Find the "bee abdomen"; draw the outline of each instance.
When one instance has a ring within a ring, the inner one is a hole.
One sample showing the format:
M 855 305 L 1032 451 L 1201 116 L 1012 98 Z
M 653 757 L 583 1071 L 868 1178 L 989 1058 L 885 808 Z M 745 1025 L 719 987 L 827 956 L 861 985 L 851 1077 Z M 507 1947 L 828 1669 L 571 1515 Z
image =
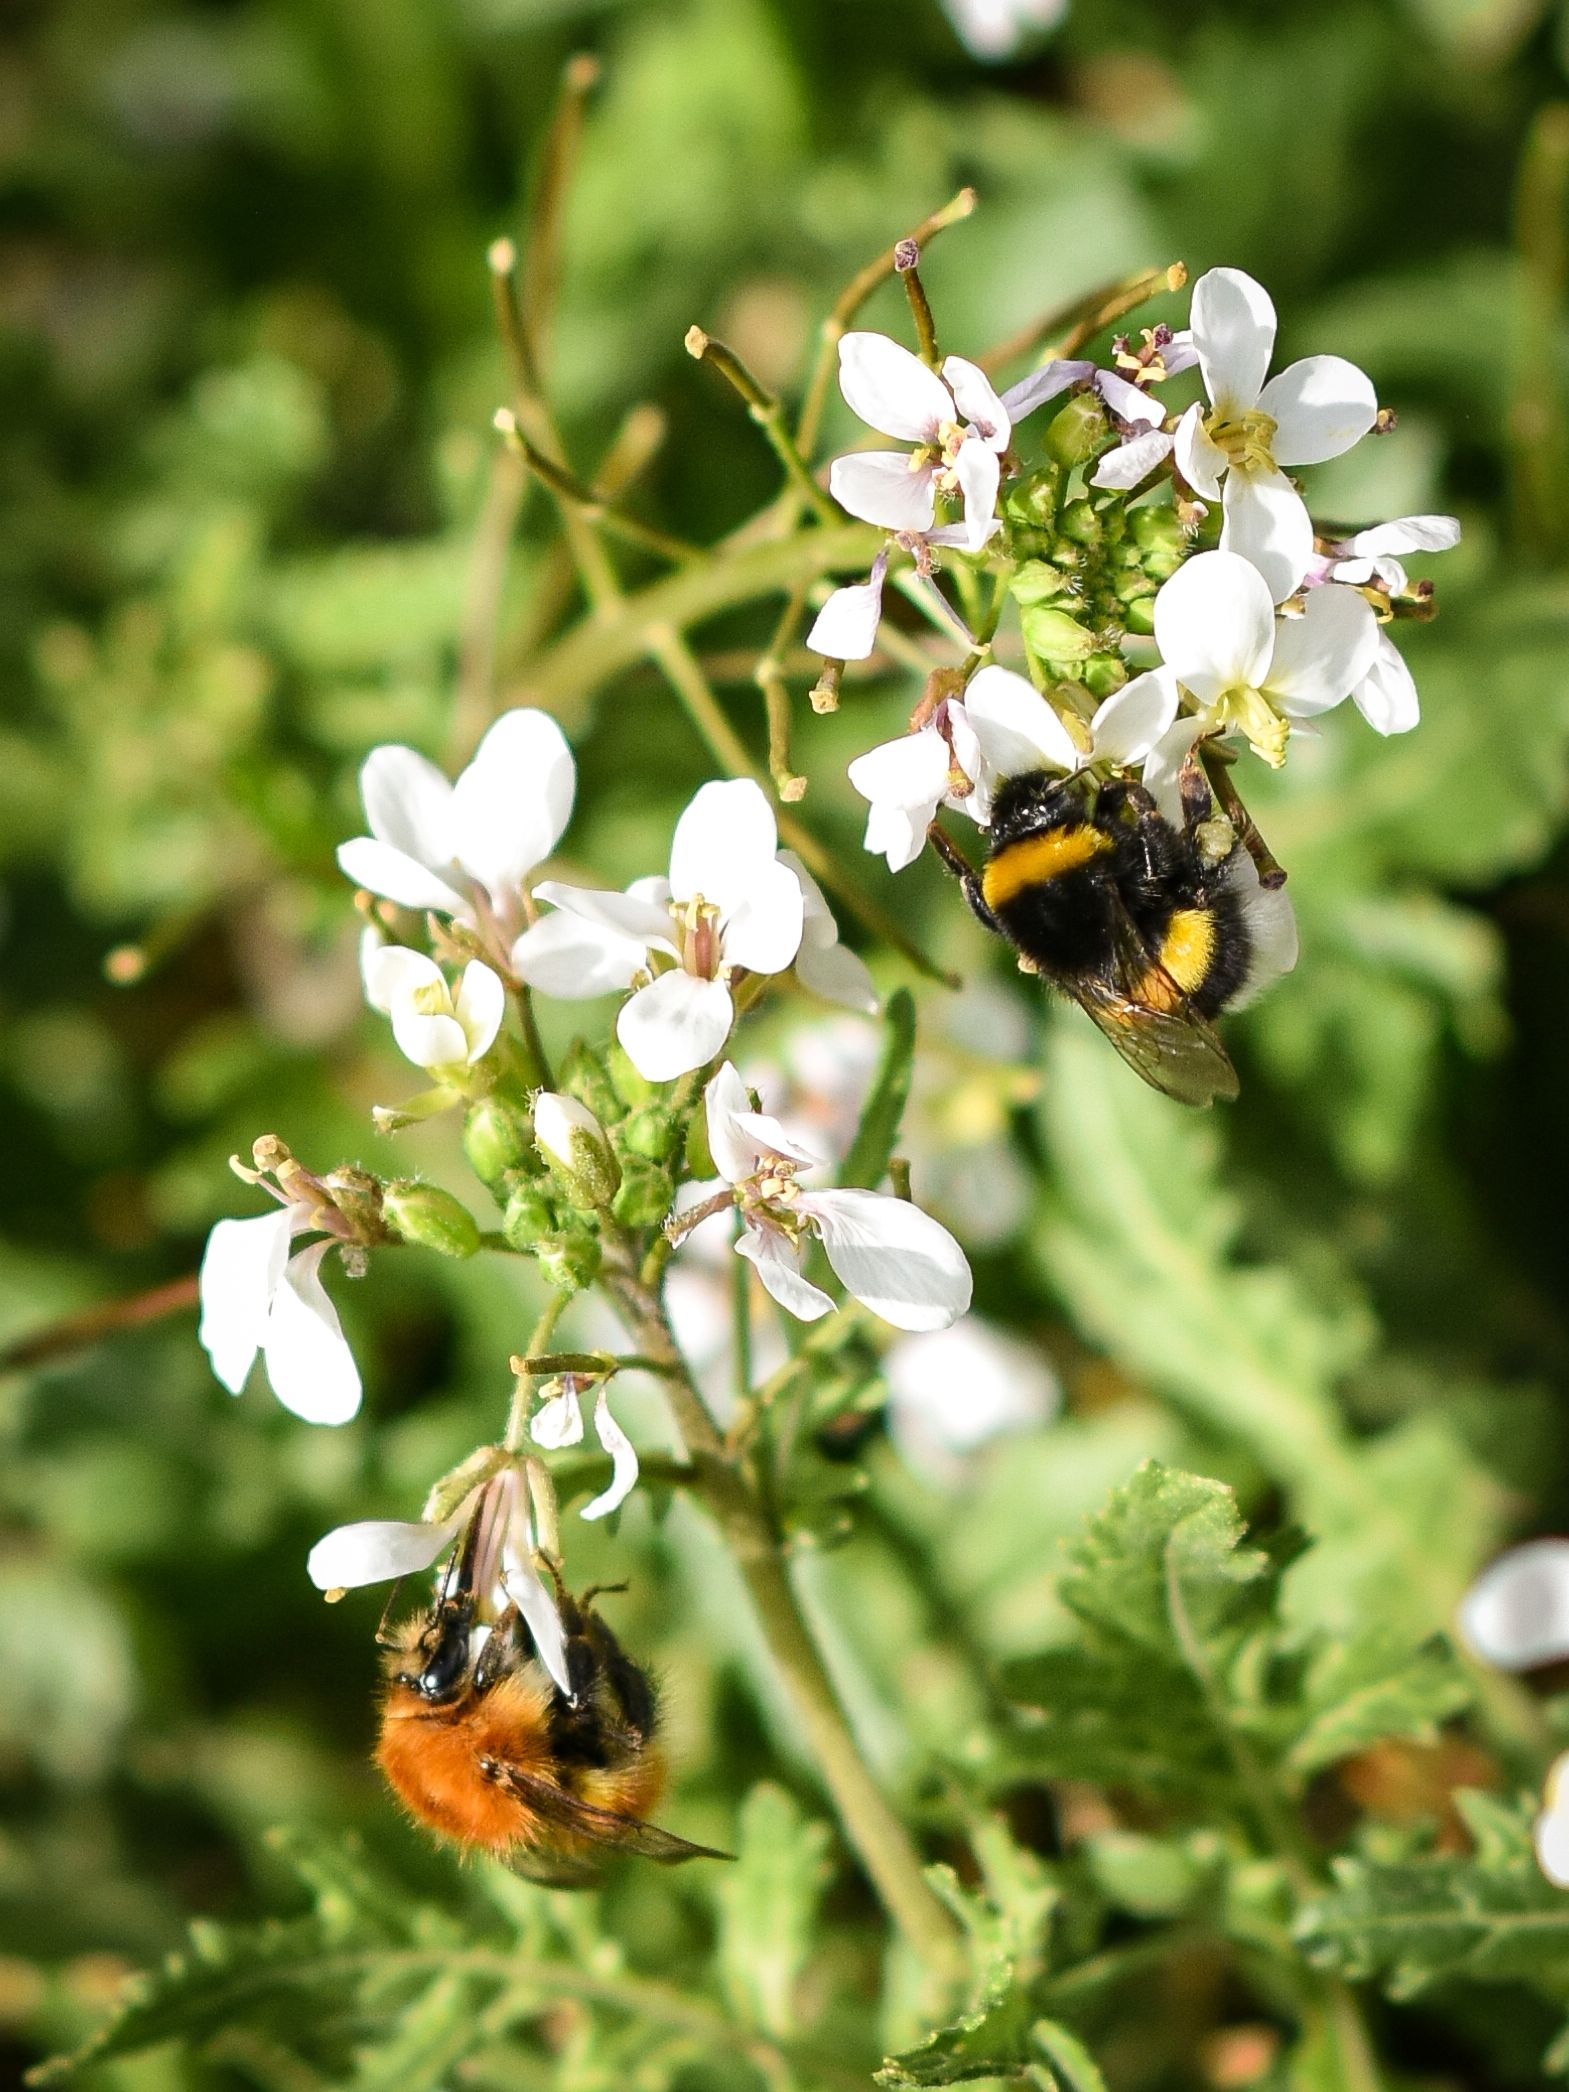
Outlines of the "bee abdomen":
M 1109 838 L 1087 822 L 1079 821 L 1049 828 L 1004 842 L 990 857 L 982 874 L 982 890 L 987 906 L 1001 915 L 1014 900 L 1032 890 L 1081 870 L 1114 848 Z

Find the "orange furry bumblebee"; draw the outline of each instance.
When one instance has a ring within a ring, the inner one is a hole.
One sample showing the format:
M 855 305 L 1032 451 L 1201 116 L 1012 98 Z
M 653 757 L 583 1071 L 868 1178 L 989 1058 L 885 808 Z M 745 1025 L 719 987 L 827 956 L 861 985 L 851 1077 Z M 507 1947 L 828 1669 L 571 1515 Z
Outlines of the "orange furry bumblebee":
M 508 1603 L 488 1629 L 478 1621 L 472 1526 L 451 1579 L 428 1614 L 411 1619 L 389 1640 L 377 1762 L 398 1798 L 416 1821 L 462 1848 L 503 1859 L 531 1878 L 560 1887 L 593 1881 L 607 1856 L 626 1851 L 670 1865 L 698 1857 L 730 1857 L 673 1835 L 644 1820 L 664 1789 L 665 1763 L 657 1742 L 657 1711 L 651 1682 L 623 1651 L 587 1595 L 581 1602 L 557 1589 L 571 1693 L 554 1682 L 516 1605 Z

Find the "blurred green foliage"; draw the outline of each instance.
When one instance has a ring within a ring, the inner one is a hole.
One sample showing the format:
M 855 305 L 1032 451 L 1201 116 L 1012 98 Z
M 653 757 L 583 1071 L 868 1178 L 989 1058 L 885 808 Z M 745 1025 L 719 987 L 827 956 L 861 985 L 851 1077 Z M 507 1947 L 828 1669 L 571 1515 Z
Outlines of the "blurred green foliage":
M 665 1675 L 681 1830 L 740 1851 L 723 1881 L 626 1871 L 578 1904 L 450 1864 L 397 1822 L 366 1761 L 374 1661 L 369 1600 L 326 1612 L 302 1573 L 309 1542 L 344 1517 L 411 1513 L 432 1476 L 497 1428 L 532 1297 L 511 1269 L 384 1259 L 344 1303 L 369 1402 L 338 1434 L 295 1425 L 258 1385 L 235 1404 L 211 1381 L 186 1315 L 1 1382 L 0 2023 L 12 2062 L 86 2037 L 120 1977 L 218 1922 L 133 2008 L 137 2042 L 176 2026 L 216 2037 L 209 2056 L 104 2062 L 105 2085 L 442 2085 L 601 2084 L 847 2083 L 898 2050 L 893 2083 L 946 2082 L 968 2055 L 1077 2088 L 1112 2087 L 1338 2086 L 1325 1992 L 1284 1995 L 1271 1971 L 1291 1896 L 1242 1851 L 1217 1718 L 1281 1757 L 1340 1873 L 1298 1909 L 1304 1966 L 1393 1986 L 1374 2023 L 1395 2079 L 1488 2091 L 1534 2083 L 1562 2017 L 1569 1908 L 1530 1868 L 1527 1817 L 1504 1798 L 1392 1815 L 1334 1772 L 1362 1740 L 1438 1733 L 1468 1689 L 1431 1643 L 1475 1567 L 1508 1532 L 1566 1520 L 1563 1036 L 1569 1017 L 1569 386 L 1562 147 L 1569 17 L 1537 0 L 1329 0 L 1317 9 L 1077 0 L 1060 31 L 999 69 L 971 61 L 933 0 L 17 0 L 0 31 L 0 935 L 0 1105 L 7 1131 L 0 1340 L 191 1272 L 210 1221 L 250 1207 L 224 1158 L 275 1130 L 308 1162 L 452 1173 L 446 1127 L 373 1140 L 365 1113 L 402 1079 L 361 1005 L 335 841 L 357 829 L 356 763 L 378 740 L 459 755 L 474 727 L 473 548 L 492 479 L 491 412 L 506 388 L 482 258 L 521 219 L 563 60 L 588 47 L 604 62 L 566 215 L 549 371 L 573 456 L 597 458 L 634 402 L 657 403 L 667 435 L 632 499 L 673 531 L 708 540 L 770 498 L 775 470 L 755 431 L 681 348 L 694 319 L 731 338 L 768 383 L 794 388 L 818 318 L 855 267 L 967 180 L 983 201 L 925 269 L 947 342 L 971 353 L 1091 284 L 1169 258 L 1252 269 L 1275 293 L 1290 354 L 1331 347 L 1369 368 L 1400 429 L 1318 474 L 1316 512 L 1352 523 L 1437 506 L 1463 515 L 1436 625 L 1411 637 L 1424 725 L 1393 744 L 1339 715 L 1254 802 L 1302 919 L 1302 965 L 1236 1032 L 1245 1096 L 1224 1122 L 1184 1120 L 1014 981 L 1039 1100 L 1001 1109 L 985 1063 L 963 1063 L 977 1112 L 1029 1168 L 1023 1223 L 977 1257 L 980 1305 L 1056 1361 L 1067 1408 L 946 1495 L 908 1475 L 871 1419 L 799 1530 L 853 1535 L 808 1565 L 838 1676 L 882 1777 L 918 1811 L 976 1943 L 977 2006 L 935 2043 L 895 1980 L 874 2023 L 880 1935 L 709 1532 L 684 1506 L 573 1533 L 574 1569 L 631 1577 L 616 1629 Z M 583 771 L 570 860 L 615 883 L 663 862 L 671 819 L 710 766 L 651 671 L 562 709 Z M 1224 1480 L 1265 1532 L 1312 1531 L 1294 1560 L 1241 1555 L 1225 1498 L 1142 1508 L 1191 1532 L 1201 1640 L 1226 1691 L 1201 1694 L 1147 1612 L 1136 1534 L 1084 1521 L 1150 1457 Z M 913 691 L 890 678 L 796 729 L 811 825 L 849 853 L 859 840 L 845 762 L 903 722 Z M 506 581 L 498 684 L 516 698 L 527 637 L 557 617 L 550 514 L 531 496 Z M 930 865 L 902 877 L 902 916 L 970 979 L 1000 964 Z M 1146 1792 L 1136 1719 L 1152 1665 L 1200 1703 Z M 1480 1772 L 1509 1796 L 1540 1778 L 1543 1740 L 1510 1698 Z M 1001 1671 L 1046 1692 L 1040 1729 L 996 1720 Z M 720 655 L 768 639 L 768 606 L 700 635 Z M 261 2018 L 236 2013 L 246 1969 L 291 1969 Z M 1223 2039 L 1266 2034 L 1254 2078 L 1220 2077 Z M 743 677 L 726 694 L 748 744 L 761 747 L 760 704 Z M 1087 1596 L 1085 1548 L 1135 1565 Z M 360 1835 L 364 1860 L 272 1831 Z M 1155 1977 L 1140 1944 L 1157 1923 L 1179 1940 Z M 923 989 L 923 1040 L 950 1021 Z

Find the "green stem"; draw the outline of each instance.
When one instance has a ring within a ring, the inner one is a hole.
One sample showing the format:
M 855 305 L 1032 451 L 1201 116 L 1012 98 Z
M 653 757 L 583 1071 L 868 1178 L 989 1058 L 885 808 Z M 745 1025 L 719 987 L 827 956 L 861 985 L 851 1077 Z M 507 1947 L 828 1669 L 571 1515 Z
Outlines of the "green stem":
M 552 1334 L 567 1304 L 568 1296 L 564 1291 L 552 1291 L 537 1320 L 528 1342 L 512 1398 L 504 1443 L 509 1451 L 516 1452 L 522 1449 L 526 1436 L 528 1417 L 536 1379 L 530 1363 L 536 1355 L 547 1352 Z
M 946 1980 L 956 1977 L 959 1965 L 958 1938 L 952 1919 L 927 1882 L 917 1849 L 878 1787 L 859 1750 L 787 1574 L 778 1539 L 748 1465 L 730 1454 L 685 1366 L 659 1299 L 643 1286 L 625 1252 L 607 1255 L 604 1280 L 640 1352 L 668 1362 L 667 1398 L 700 1494 L 714 1517 L 741 1574 L 773 1660 L 783 1679 L 846 1832 L 895 1925 L 925 1965 Z

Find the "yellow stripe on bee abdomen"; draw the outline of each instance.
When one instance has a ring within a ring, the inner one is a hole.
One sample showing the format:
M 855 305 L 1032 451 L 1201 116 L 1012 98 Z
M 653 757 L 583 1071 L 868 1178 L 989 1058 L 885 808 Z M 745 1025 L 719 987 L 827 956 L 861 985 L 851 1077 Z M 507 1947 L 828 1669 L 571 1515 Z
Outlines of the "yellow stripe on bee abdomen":
M 1174 1005 L 1173 988 L 1186 997 L 1195 993 L 1207 978 L 1213 961 L 1216 941 L 1216 926 L 1213 912 L 1207 909 L 1176 910 L 1169 921 L 1157 954 L 1157 963 L 1143 981 L 1137 998 L 1151 1008 L 1165 1009 Z
M 982 892 L 987 905 L 994 910 L 1005 906 L 1026 889 L 1078 869 L 1111 848 L 1110 838 L 1086 822 L 1052 828 L 1007 844 L 988 860 L 982 875 Z

